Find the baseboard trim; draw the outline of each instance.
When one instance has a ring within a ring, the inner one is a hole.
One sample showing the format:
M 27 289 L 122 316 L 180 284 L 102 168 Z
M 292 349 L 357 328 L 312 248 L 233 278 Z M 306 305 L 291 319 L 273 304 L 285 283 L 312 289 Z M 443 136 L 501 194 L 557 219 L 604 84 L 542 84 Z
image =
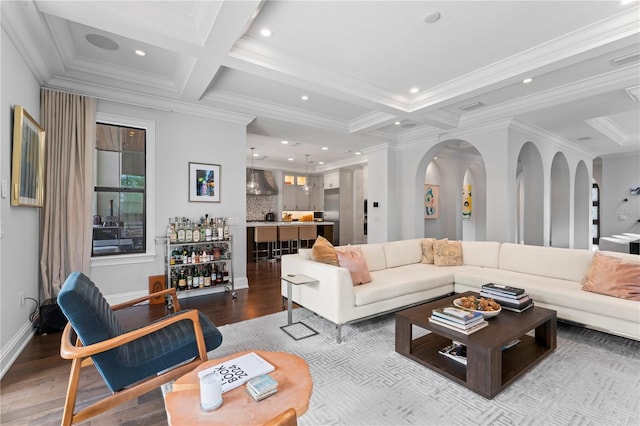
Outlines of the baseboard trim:
M 35 330 L 31 322 L 26 322 L 12 338 L 5 347 L 2 348 L 0 359 L 1 370 L 0 371 L 0 379 L 3 378 L 6 373 L 11 367 L 15 361 L 35 334 Z

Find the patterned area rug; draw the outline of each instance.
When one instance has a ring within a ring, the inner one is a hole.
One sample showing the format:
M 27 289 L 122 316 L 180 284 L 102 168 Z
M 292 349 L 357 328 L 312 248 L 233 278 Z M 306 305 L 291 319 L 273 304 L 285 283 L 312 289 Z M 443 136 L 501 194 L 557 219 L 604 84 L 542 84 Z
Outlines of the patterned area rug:
M 318 335 L 297 341 L 278 328 L 286 323 L 286 311 L 235 324 L 220 327 L 224 343 L 209 355 L 212 359 L 239 351 L 255 349 L 293 353 L 305 359 L 310 366 L 314 387 L 308 412 L 297 420 L 300 425 L 629 425 L 640 424 L 640 342 L 622 338 L 562 323 L 558 324 L 558 348 L 548 357 L 492 400 L 488 400 L 394 352 L 394 318 L 389 315 L 343 327 L 343 343 L 336 344 L 334 325 L 304 309 L 294 309 L 294 321 L 303 321 L 317 331 Z

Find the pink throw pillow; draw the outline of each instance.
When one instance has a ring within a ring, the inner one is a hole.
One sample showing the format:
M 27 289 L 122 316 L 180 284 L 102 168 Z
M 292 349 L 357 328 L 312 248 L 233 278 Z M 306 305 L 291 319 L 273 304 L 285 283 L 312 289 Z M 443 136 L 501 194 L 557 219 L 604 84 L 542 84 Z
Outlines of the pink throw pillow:
M 636 301 L 640 301 L 640 264 L 623 261 L 610 256 L 606 256 L 596 252 L 593 257 L 592 262 L 586 278 L 583 281 L 583 290 L 594 292 L 620 298 L 628 299 Z
M 336 249 L 339 265 L 341 267 L 347 268 L 350 272 L 352 280 L 354 286 L 371 282 L 372 280 L 366 261 L 363 257 L 360 248 L 356 247 L 349 247 L 342 249 Z

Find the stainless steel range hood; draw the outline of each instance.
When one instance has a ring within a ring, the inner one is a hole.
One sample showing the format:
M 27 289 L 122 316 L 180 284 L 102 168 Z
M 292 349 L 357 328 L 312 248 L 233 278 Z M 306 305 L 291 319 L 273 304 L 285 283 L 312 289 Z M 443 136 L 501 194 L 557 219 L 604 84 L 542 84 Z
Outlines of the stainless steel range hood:
M 253 169 L 254 178 L 258 185 L 257 189 L 253 190 L 254 191 L 247 190 L 247 195 L 278 195 L 278 190 L 273 175 L 271 171 L 265 170 Z M 249 167 L 246 171 L 246 181 L 248 182 L 251 178 L 252 171 Z

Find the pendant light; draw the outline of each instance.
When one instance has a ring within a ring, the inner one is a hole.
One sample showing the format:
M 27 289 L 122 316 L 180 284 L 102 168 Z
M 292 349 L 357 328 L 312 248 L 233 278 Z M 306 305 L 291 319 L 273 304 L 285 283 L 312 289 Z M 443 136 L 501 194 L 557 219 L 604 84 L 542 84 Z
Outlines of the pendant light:
M 306 154 L 306 175 L 305 184 L 302 188 L 305 194 L 309 194 L 311 192 L 312 188 L 309 181 L 308 165 L 309 163 L 309 154 Z
M 258 187 L 258 184 L 255 179 L 253 159 L 254 159 L 254 147 L 251 147 L 251 173 L 250 178 L 246 185 L 247 190 L 248 192 L 255 193 Z

